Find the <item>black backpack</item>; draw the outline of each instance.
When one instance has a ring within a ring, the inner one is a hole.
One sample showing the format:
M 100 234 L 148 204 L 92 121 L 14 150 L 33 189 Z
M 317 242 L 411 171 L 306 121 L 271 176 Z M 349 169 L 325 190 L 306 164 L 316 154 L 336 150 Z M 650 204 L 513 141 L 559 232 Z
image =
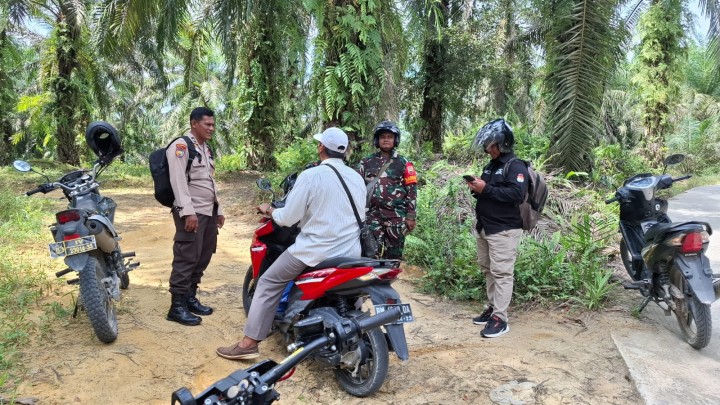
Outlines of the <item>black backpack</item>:
M 174 139 L 165 147 L 153 151 L 149 156 L 149 165 L 154 184 L 154 195 L 156 200 L 164 206 L 172 208 L 175 198 L 170 181 L 167 156 L 166 155 L 167 148 L 178 139 L 183 138 L 187 144 L 189 156 L 185 173 L 189 184 L 190 178 L 189 174 L 192 163 L 196 157 L 202 158 L 195 148 L 191 139 L 187 136 L 182 136 Z
M 528 191 L 519 207 L 523 223 L 522 229 L 527 231 L 531 230 L 536 226 L 542 212 L 548 196 L 548 189 L 544 178 L 532 168 L 531 162 L 516 158 L 512 158 L 506 163 L 503 169 L 503 175 L 506 176 L 510 164 L 515 160 L 521 161 L 527 168 L 529 175 Z

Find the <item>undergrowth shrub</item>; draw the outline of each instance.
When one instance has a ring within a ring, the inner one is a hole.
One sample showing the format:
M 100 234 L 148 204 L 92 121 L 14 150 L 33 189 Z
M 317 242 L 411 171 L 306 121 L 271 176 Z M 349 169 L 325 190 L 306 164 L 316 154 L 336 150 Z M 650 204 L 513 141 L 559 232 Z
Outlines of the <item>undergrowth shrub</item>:
M 519 247 L 519 254 L 515 267 L 515 302 L 545 304 L 561 301 L 594 309 L 602 306 L 612 286 L 609 281 L 611 272 L 606 266 L 616 229 L 616 208 L 604 206 L 601 195 L 589 188 L 581 188 L 569 180 L 551 175 L 546 176 L 550 190 L 550 198 L 544 212 L 545 216 L 536 229 L 525 235 Z M 476 242 L 470 231 L 475 217 L 474 208 L 475 202 L 460 175 L 464 173 L 480 173 L 480 166 L 462 167 L 440 160 L 420 173 L 422 184 L 418 193 L 417 210 L 417 227 L 406 239 L 405 258 L 408 262 L 424 268 L 426 272 L 419 284 L 424 291 L 435 293 L 454 299 L 484 299 L 485 281 L 476 260 Z

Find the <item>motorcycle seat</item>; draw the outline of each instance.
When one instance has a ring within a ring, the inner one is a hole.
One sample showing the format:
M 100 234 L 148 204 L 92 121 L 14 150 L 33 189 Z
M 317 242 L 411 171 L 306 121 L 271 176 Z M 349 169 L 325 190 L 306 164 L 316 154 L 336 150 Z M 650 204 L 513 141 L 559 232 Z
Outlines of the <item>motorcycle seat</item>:
M 308 268 L 302 272 L 305 273 L 311 271 L 329 268 L 341 268 L 364 267 L 374 267 L 380 264 L 378 260 L 370 258 L 358 257 L 335 257 L 323 261 L 315 266 Z
M 706 231 L 710 234 L 712 234 L 712 230 L 709 224 L 705 222 L 693 221 L 689 221 L 687 222 L 665 223 L 658 223 L 651 227 L 645 234 L 645 241 L 648 243 L 655 242 L 659 242 L 668 234 L 686 231 L 691 231 L 695 230 L 702 231 Z

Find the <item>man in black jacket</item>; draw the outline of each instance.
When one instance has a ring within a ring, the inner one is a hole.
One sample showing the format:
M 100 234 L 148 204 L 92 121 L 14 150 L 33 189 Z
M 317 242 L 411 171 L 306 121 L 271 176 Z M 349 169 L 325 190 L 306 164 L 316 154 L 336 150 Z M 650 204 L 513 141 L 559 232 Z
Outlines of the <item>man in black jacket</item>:
M 476 135 L 473 145 L 482 148 L 491 158 L 490 163 L 484 167 L 481 177 L 468 182 L 468 186 L 476 200 L 476 232 L 479 264 L 486 278 L 487 305 L 481 315 L 472 319 L 474 324 L 485 326 L 481 333 L 483 337 L 491 338 L 503 335 L 509 331 L 507 311 L 512 297 L 514 277 L 514 265 L 517 255 L 517 248 L 522 235 L 522 220 L 519 208 L 528 189 L 528 171 L 524 163 L 516 158 L 513 152 L 514 136 L 511 128 L 502 118 L 490 122 L 481 128 Z

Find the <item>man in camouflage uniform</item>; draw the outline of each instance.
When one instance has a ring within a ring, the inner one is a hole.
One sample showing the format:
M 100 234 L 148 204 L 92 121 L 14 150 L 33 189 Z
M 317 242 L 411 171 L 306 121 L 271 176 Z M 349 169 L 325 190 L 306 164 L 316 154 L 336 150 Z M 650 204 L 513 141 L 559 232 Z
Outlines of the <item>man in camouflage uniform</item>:
M 364 180 L 368 189 L 367 214 L 367 223 L 378 241 L 379 249 L 379 257 L 387 259 L 402 259 L 405 235 L 413 230 L 416 224 L 416 213 L 417 177 L 413 164 L 404 157 L 397 153 L 396 148 L 400 141 L 400 130 L 392 121 L 382 121 L 374 130 L 374 147 L 379 148 L 378 152 L 361 160 L 357 170 Z

